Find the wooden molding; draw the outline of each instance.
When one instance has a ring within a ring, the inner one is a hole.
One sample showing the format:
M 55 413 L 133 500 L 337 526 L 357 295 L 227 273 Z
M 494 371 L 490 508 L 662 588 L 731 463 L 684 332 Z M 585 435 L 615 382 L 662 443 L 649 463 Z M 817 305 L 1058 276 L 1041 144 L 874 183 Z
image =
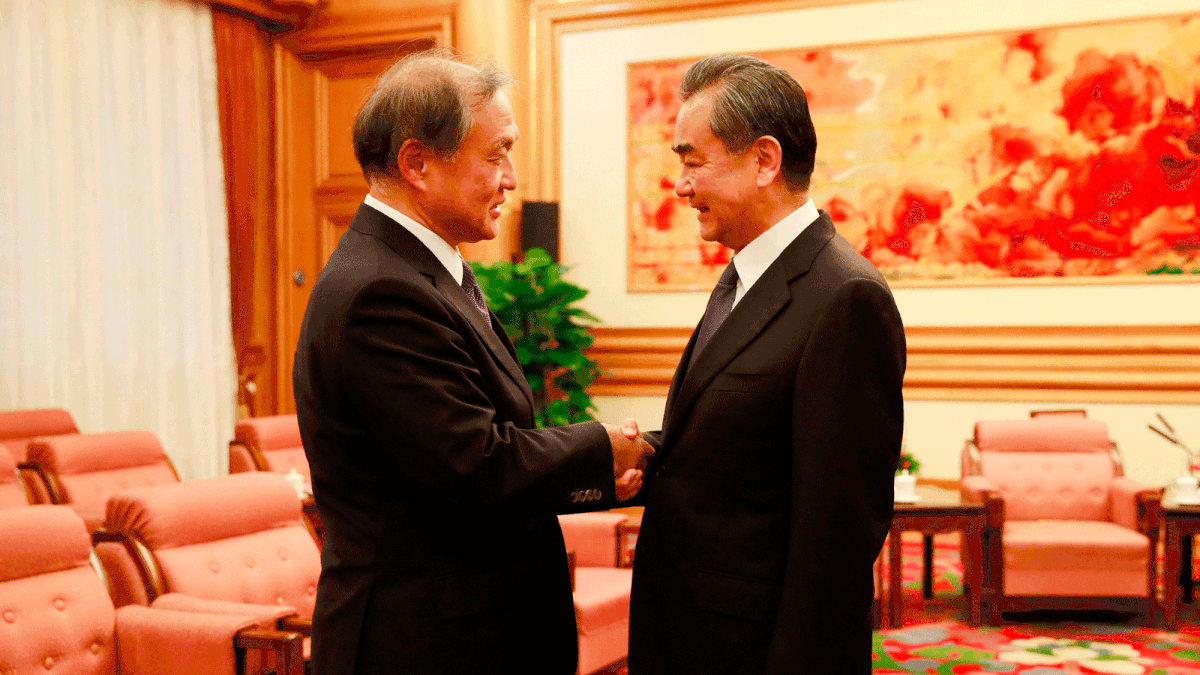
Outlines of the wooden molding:
M 370 14 L 324 15 L 312 29 L 294 33 L 282 39 L 285 47 L 305 60 L 328 60 L 337 58 L 340 52 L 352 52 L 351 59 L 360 59 L 370 51 L 382 55 L 391 54 L 393 60 L 402 54 L 397 52 L 395 46 L 418 40 L 428 40 L 431 46 L 453 44 L 456 6 L 452 3 L 432 3 L 421 6 L 416 6 L 404 11 L 387 11 Z
M 313 17 L 317 10 L 318 0 L 196 0 L 212 5 L 214 9 L 227 8 L 282 25 L 278 27 L 295 28 L 304 24 Z
M 907 327 L 908 359 L 903 394 L 910 400 L 1013 401 L 1096 403 L 1200 403 L 1200 325 L 1152 326 L 1061 326 Z M 595 344 L 587 351 L 606 373 L 590 388 L 593 395 L 622 396 L 664 396 L 691 332 L 691 328 L 601 328 L 594 328 Z

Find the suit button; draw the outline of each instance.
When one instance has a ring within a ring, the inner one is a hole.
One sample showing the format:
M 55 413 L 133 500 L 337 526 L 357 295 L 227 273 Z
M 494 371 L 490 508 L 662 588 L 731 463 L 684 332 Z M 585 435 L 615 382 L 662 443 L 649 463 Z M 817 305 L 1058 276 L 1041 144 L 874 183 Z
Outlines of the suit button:
M 664 476 L 665 474 L 665 468 L 660 466 L 655 472 L 655 476 L 660 478 Z

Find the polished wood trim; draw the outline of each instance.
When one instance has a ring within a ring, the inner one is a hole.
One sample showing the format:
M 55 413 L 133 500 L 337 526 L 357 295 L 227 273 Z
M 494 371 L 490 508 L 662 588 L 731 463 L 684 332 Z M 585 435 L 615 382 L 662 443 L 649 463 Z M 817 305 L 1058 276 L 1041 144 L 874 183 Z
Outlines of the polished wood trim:
M 294 28 L 303 25 L 312 18 L 320 0 L 195 0 L 211 4 L 214 11 L 226 8 L 245 13 L 261 19 L 265 19 L 282 25 L 281 28 Z
M 147 596 L 147 602 L 151 603 L 158 597 L 166 593 L 165 580 L 160 566 L 155 556 L 140 538 L 135 533 L 123 531 L 111 531 L 101 527 L 92 533 L 92 539 L 93 545 L 103 542 L 119 543 L 124 547 L 137 568 Z
M 304 671 L 303 644 L 304 637 L 300 632 L 285 631 L 259 630 L 247 628 L 237 632 L 234 646 L 239 650 L 257 650 L 263 653 L 262 659 L 264 664 L 268 661 L 267 654 L 274 654 L 273 672 L 283 675 L 302 675 Z
M 1047 326 L 907 327 L 908 365 L 904 385 L 905 397 L 912 400 L 938 400 L 1148 403 L 1200 404 L 1200 325 L 1167 326 Z M 588 352 L 605 372 L 590 389 L 593 395 L 620 396 L 664 396 L 691 332 L 691 328 L 622 328 L 600 327 L 593 329 L 595 342 Z
M 306 60 L 325 60 L 338 58 L 340 52 L 353 52 L 353 58 L 360 58 L 367 53 L 392 53 L 394 59 L 410 50 L 397 53 L 395 46 L 418 40 L 428 41 L 430 46 L 454 44 L 455 17 L 457 8 L 455 3 L 434 3 L 423 6 L 416 6 L 403 11 L 390 11 L 369 15 L 327 15 L 312 29 L 288 35 L 282 40 L 285 47 Z

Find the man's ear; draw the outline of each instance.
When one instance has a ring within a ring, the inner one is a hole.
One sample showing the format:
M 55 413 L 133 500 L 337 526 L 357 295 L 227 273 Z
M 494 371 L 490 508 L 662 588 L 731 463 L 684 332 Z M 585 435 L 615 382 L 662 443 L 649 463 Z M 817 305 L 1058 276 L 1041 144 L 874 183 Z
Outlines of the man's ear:
M 429 165 L 432 158 L 428 148 L 422 143 L 415 139 L 406 139 L 397 153 L 397 172 L 400 177 L 415 188 L 424 192 L 428 187 L 426 176 Z
M 751 151 L 757 164 L 757 175 L 756 184 L 760 187 L 765 187 L 773 183 L 780 173 L 782 164 L 782 148 L 777 139 L 770 135 L 760 137 L 751 144 Z

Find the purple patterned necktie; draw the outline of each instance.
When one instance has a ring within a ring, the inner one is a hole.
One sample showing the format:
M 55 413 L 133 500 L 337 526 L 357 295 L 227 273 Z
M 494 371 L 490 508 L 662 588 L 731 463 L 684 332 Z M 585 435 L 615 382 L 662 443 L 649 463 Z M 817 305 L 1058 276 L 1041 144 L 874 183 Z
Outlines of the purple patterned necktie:
M 732 260 L 721 275 L 711 295 L 706 311 L 699 328 L 697 338 L 689 360 L 690 369 L 713 335 L 730 313 L 736 293 L 738 275 Z
M 473 273 L 469 265 L 463 260 L 463 268 L 462 287 L 472 304 L 481 315 L 485 324 L 490 328 L 491 324 L 489 311 L 482 294 L 481 290 Z

